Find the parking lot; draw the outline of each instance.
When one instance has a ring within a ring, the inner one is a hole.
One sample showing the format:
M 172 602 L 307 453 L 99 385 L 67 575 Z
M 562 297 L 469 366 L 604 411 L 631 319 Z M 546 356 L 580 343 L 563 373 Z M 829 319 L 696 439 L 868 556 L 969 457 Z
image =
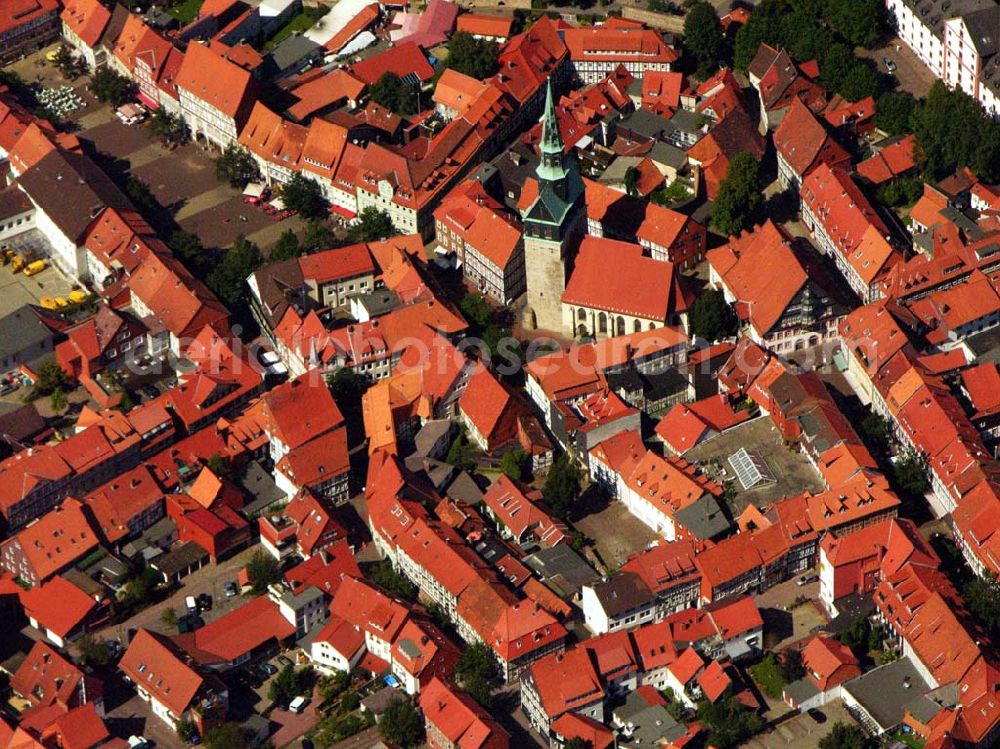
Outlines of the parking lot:
M 894 36 L 883 45 L 873 50 L 858 48 L 855 51 L 858 56 L 872 59 L 880 72 L 889 72 L 885 63 L 886 58 L 890 60 L 895 68 L 892 72 L 893 77 L 897 80 L 899 90 L 906 91 L 918 98 L 926 96 L 935 78 L 925 64 L 904 44 Z
M 45 61 L 45 49 L 10 66 L 24 81 L 46 87 L 70 85 L 87 105 L 63 118 L 75 128 L 75 135 L 89 147 L 114 161 L 115 170 L 135 176 L 147 184 L 156 199 L 169 213 L 180 229 L 198 234 L 206 247 L 227 248 L 242 234 L 257 243 L 265 253 L 286 229 L 301 231 L 305 224 L 298 216 L 279 221 L 262 210 L 245 204 L 239 190 L 217 183 L 213 158 L 218 154 L 213 149 L 194 143 L 171 150 L 149 135 L 145 124 L 126 126 L 116 118 L 110 105 L 99 103 L 87 90 L 89 78 L 85 76 L 72 82 L 65 80 L 53 66 Z
M 821 723 L 808 714 L 799 714 L 767 731 L 744 742 L 741 746 L 753 749 L 785 749 L 789 747 L 796 749 L 813 749 L 819 745 L 820 740 L 830 732 L 838 721 L 852 726 L 855 722 L 843 705 L 842 701 L 836 700 L 821 707 L 818 711 L 823 715 Z
M 609 566 L 618 566 L 628 559 L 631 555 L 647 548 L 650 543 L 659 537 L 651 529 L 629 513 L 621 502 L 612 501 L 605 507 L 578 520 L 572 524 L 587 537 L 595 540 L 596 549 L 604 563 Z
M 815 581 L 804 585 L 798 585 L 798 575 L 795 578 L 770 588 L 762 594 L 754 596 L 754 601 L 761 611 L 765 624 L 765 643 L 767 648 L 778 651 L 810 636 L 814 629 L 826 624 L 829 620 L 819 600 L 819 582 Z M 791 606 L 799 598 L 805 598 L 808 602 Z
M 30 277 L 20 272 L 13 273 L 9 264 L 0 268 L 0 316 L 4 316 L 27 304 L 37 305 L 43 297 L 66 297 L 74 287 L 60 272 L 50 265 L 44 270 Z M 19 246 L 12 246 L 16 251 Z

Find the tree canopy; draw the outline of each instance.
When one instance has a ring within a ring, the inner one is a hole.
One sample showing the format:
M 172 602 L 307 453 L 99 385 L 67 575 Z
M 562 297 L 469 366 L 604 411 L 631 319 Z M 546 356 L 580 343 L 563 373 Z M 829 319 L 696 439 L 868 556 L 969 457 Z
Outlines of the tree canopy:
M 494 41 L 477 39 L 467 32 L 459 31 L 452 35 L 448 43 L 448 57 L 445 64 L 447 67 L 474 78 L 481 80 L 491 77 L 497 72 L 499 65 L 498 61 L 499 47 Z
M 832 728 L 830 733 L 820 739 L 818 745 L 819 749 L 874 749 L 878 746 L 878 742 L 871 738 L 861 727 L 837 722 Z
M 902 91 L 888 91 L 881 94 L 876 101 L 876 109 L 875 120 L 877 127 L 891 136 L 904 134 L 912 131 L 912 117 L 918 106 L 918 102 L 910 93 Z
M 696 0 L 689 7 L 684 23 L 684 46 L 693 56 L 697 62 L 699 75 L 709 74 L 718 67 L 725 45 L 725 39 L 722 27 L 714 7 L 704 0 Z
M 99 101 L 109 103 L 114 107 L 119 107 L 134 99 L 137 89 L 135 83 L 129 78 L 120 74 L 108 65 L 95 72 L 91 79 L 90 88 Z
M 455 673 L 462 687 L 481 705 L 488 708 L 492 702 L 493 694 L 500 682 L 497 666 L 487 645 L 482 642 L 478 642 L 465 648 L 455 668 Z
M 385 72 L 369 89 L 369 96 L 375 102 L 397 114 L 404 115 L 411 115 L 417 113 L 417 90 L 403 82 L 397 75 L 391 72 Z
M 244 304 L 247 293 L 246 279 L 263 265 L 264 261 L 258 246 L 241 235 L 224 255 L 222 259 L 210 272 L 206 281 L 208 285 L 224 304 L 232 310 Z
M 204 746 L 208 749 L 244 749 L 248 746 L 246 735 L 241 725 L 233 722 L 228 722 L 205 731 Z
M 256 160 L 248 150 L 234 141 L 227 145 L 223 152 L 215 159 L 215 170 L 218 181 L 228 183 L 231 187 L 242 189 L 250 182 L 259 180 L 261 176 Z
M 962 597 L 970 611 L 983 626 L 994 632 L 1000 631 L 1000 584 L 995 576 L 991 575 L 985 577 L 973 577 L 962 587 Z
M 722 292 L 716 289 L 708 288 L 701 293 L 695 301 L 690 316 L 690 324 L 692 333 L 709 341 L 716 341 L 734 335 L 738 329 L 738 321 L 731 307 L 726 301 Z
M 389 214 L 372 206 L 368 206 L 359 213 L 355 223 L 351 226 L 350 233 L 351 238 L 357 242 L 372 242 L 385 239 L 397 233 Z
M 940 80 L 936 79 L 922 105 L 914 109 L 911 119 L 925 176 L 930 181 L 936 181 L 953 173 L 961 167 L 968 166 L 983 181 L 991 184 L 1000 181 L 1000 124 L 987 115 L 976 101 L 959 89 L 949 90 Z
M 393 593 L 404 600 L 415 600 L 417 595 L 417 588 L 402 574 L 395 569 L 389 559 L 383 559 L 376 563 L 372 568 L 369 574 L 370 579 L 379 586 Z
M 756 212 L 763 201 L 759 162 L 749 152 L 739 152 L 730 161 L 725 179 L 720 186 L 713 208 L 710 221 L 714 228 L 726 235 L 735 235 L 750 226 Z
M 531 457 L 528 453 L 521 449 L 516 449 L 504 454 L 501 459 L 500 468 L 503 473 L 509 478 L 516 481 L 525 480 L 530 473 L 531 469 Z
M 400 697 L 393 700 L 385 710 L 378 724 L 382 737 L 387 743 L 407 749 L 418 746 L 423 742 L 425 733 L 424 721 L 414 705 L 407 699 Z
M 297 171 L 282 188 L 282 200 L 287 208 L 298 213 L 307 220 L 314 220 L 326 217 L 328 213 L 328 204 L 325 198 L 321 187 L 317 182 Z
M 269 585 L 279 582 L 281 578 L 281 570 L 279 562 L 273 556 L 259 549 L 253 554 L 246 567 L 249 580 L 253 588 L 253 592 L 257 594 L 265 592 Z
M 853 50 L 857 39 L 869 40 L 878 38 L 883 16 L 880 0 L 763 0 L 755 6 L 751 19 L 737 31 L 734 47 L 734 65 L 745 72 L 762 42 L 785 48 L 796 62 L 816 60 L 819 64 L 823 85 L 852 101 L 857 101 L 867 96 L 877 96 L 888 87 L 887 82 L 875 69 L 871 61 L 857 58 Z M 853 16 L 856 7 L 860 11 Z
M 738 699 L 731 695 L 728 695 L 714 704 L 704 700 L 697 706 L 697 719 L 708 729 L 710 743 L 719 749 L 726 749 L 740 744 L 763 728 L 763 719 L 743 705 Z
M 542 489 L 542 493 L 545 503 L 554 514 L 564 519 L 568 516 L 581 491 L 581 470 L 566 453 L 560 453 L 553 463 L 546 478 Z

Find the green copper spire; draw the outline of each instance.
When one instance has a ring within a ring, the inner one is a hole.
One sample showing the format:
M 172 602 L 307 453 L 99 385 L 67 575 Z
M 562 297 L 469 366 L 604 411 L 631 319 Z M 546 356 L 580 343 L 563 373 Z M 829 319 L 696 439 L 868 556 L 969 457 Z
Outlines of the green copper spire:
M 553 183 L 565 179 L 566 171 L 563 161 L 563 151 L 564 145 L 559 130 L 554 101 L 551 79 L 547 83 L 546 100 L 542 120 L 542 128 L 540 146 L 541 160 L 536 172 L 540 180 Z
M 557 154 L 561 157 L 564 145 L 559 132 L 558 121 L 556 116 L 551 78 L 547 82 L 546 99 L 542 121 L 542 131 L 540 148 L 543 153 Z

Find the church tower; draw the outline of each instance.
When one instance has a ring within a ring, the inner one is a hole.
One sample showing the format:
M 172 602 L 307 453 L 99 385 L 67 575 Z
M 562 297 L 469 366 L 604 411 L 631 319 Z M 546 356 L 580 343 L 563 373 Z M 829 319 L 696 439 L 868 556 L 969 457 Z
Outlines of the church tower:
M 524 248 L 527 291 L 526 326 L 558 332 L 563 330 L 561 299 L 572 264 L 572 255 L 582 230 L 584 187 L 575 159 L 564 154 L 564 145 L 559 131 L 550 79 L 548 85 L 544 111 L 540 146 L 541 160 L 536 172 L 538 193 L 531 205 L 524 211 Z

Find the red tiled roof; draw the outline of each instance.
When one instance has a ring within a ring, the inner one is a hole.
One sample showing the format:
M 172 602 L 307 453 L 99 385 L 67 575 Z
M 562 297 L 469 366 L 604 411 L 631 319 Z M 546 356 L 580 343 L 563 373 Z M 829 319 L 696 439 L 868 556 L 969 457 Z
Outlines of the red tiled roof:
M 278 607 L 268 596 L 260 596 L 238 607 L 193 632 L 193 640 L 196 647 L 193 653 L 198 661 L 208 654 L 210 661 L 231 663 L 252 652 L 272 639 L 281 642 L 293 636 L 296 631 L 295 626 L 287 620 Z
M 250 72 L 228 60 L 204 44 L 194 43 L 189 45 L 176 79 L 176 85 L 229 117 L 236 118 L 245 107 L 252 88 L 252 77 Z
M 533 663 L 530 669 L 530 674 L 540 699 L 542 708 L 550 719 L 555 719 L 564 714 L 604 699 L 604 690 L 585 647 L 575 647 L 563 654 L 552 654 Z
M 773 137 L 776 150 L 800 179 L 819 163 L 825 163 L 832 166 L 848 164 L 851 156 L 826 132 L 824 127 L 804 104 L 798 99 L 794 99 L 781 123 L 775 131 Z
M 436 676 L 420 691 L 419 703 L 425 718 L 452 746 L 462 749 L 506 749 L 509 745 L 509 735 L 493 718 L 466 694 L 448 686 Z
M 612 28 L 607 26 L 584 26 L 564 29 L 562 35 L 572 60 L 579 63 L 607 60 L 618 62 L 632 62 L 650 65 L 655 64 L 670 64 L 678 60 L 679 54 L 667 44 L 660 32 L 647 28 L 626 27 Z
M 68 0 L 60 16 L 64 24 L 80 38 L 83 43 L 92 48 L 98 43 L 111 17 L 110 11 L 97 0 Z
M 641 246 L 624 242 L 587 236 L 581 244 L 573 272 L 561 298 L 564 303 L 603 310 L 607 312 L 625 314 L 664 323 L 674 314 L 688 310 L 690 297 L 672 263 L 653 260 L 644 256 Z
M 458 15 L 456 30 L 477 36 L 486 37 L 509 38 L 513 23 L 513 18 L 508 16 L 491 15 L 472 13 Z
M 351 66 L 351 73 L 359 79 L 369 85 L 375 84 L 384 73 L 391 73 L 401 77 L 412 73 L 423 83 L 433 78 L 434 71 L 420 47 L 415 42 L 406 42 L 374 55 Z
M 857 173 L 877 186 L 915 168 L 915 135 L 910 134 L 886 147 L 857 165 Z
M 101 685 L 97 679 L 90 677 L 46 643 L 41 641 L 36 641 L 27 655 L 10 678 L 11 689 L 22 696 L 34 707 L 58 704 L 66 708 L 75 704 L 81 693 L 87 694 L 91 700 L 100 697 Z M 85 679 L 90 682 L 85 686 L 81 684 Z
M 119 663 L 119 669 L 135 684 L 168 708 L 175 715 L 180 716 L 184 714 L 203 685 L 204 679 L 181 659 L 165 638 L 145 629 L 139 629 Z
M 98 604 L 93 599 L 62 576 L 57 575 L 50 580 L 23 593 L 21 599 L 27 616 L 38 622 L 41 627 L 65 639 L 69 634 L 81 626 Z
M 78 500 L 70 498 L 54 509 L 48 512 L 4 543 L 3 548 L 16 544 L 28 562 L 35 576 L 35 582 L 42 582 L 84 556 L 97 547 L 99 542 Z

